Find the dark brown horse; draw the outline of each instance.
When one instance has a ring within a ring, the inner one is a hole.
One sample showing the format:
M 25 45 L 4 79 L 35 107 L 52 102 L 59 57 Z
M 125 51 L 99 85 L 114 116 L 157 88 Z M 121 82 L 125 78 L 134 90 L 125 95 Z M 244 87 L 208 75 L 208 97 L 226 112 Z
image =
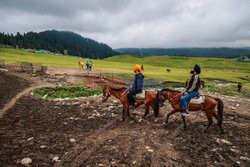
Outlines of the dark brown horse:
M 205 131 L 209 130 L 208 129 L 212 124 L 212 117 L 216 118 L 218 120 L 217 123 L 221 131 L 221 133 L 224 133 L 224 131 L 222 127 L 223 117 L 223 102 L 218 98 L 214 98 L 209 96 L 205 96 L 205 102 L 200 104 L 189 104 L 189 111 L 196 111 L 201 110 L 205 111 L 207 117 L 209 122 L 207 127 Z M 156 111 L 154 112 L 159 112 L 159 101 L 162 105 L 164 102 L 164 101 L 168 100 L 170 101 L 176 97 L 181 94 L 181 93 L 182 92 L 169 89 L 164 89 L 160 91 L 159 91 L 156 96 L 155 109 Z M 180 98 L 173 102 L 171 102 L 171 103 L 173 110 L 169 113 L 167 114 L 166 123 L 167 125 L 169 117 L 173 114 L 182 110 Z M 184 128 L 186 128 L 185 118 L 183 115 L 182 117 L 184 125 Z M 218 116 L 215 111 L 216 106 L 217 104 Z
M 189 85 L 190 80 L 188 79 L 187 78 L 185 85 L 186 89 Z M 201 80 L 201 84 L 202 88 L 205 88 L 205 81 Z
M 123 112 L 122 119 L 125 120 L 125 110 L 127 113 L 127 115 L 130 119 L 129 106 L 129 102 L 127 98 L 128 90 L 127 88 L 119 88 L 117 89 L 105 86 L 103 90 L 103 96 L 102 101 L 105 102 L 111 95 L 117 98 L 123 105 Z M 156 105 L 154 103 L 156 99 L 156 95 L 154 92 L 146 91 L 145 94 L 145 99 L 136 100 L 136 103 L 139 105 L 145 104 L 145 113 L 143 117 L 144 119 L 149 112 L 150 105 L 154 110 L 154 108 Z M 158 112 L 154 112 L 156 118 L 158 116 Z

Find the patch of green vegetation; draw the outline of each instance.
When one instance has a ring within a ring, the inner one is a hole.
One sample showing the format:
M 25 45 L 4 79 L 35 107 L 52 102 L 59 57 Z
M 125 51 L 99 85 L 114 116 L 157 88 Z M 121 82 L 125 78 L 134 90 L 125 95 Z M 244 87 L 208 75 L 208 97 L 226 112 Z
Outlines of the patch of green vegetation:
M 34 90 L 33 93 L 35 97 L 46 99 L 64 98 L 70 98 L 70 99 L 78 97 L 86 97 L 95 95 L 99 95 L 102 94 L 102 89 L 83 89 L 85 88 L 81 85 L 78 85 L 74 86 L 60 86 L 53 88 L 42 88 Z

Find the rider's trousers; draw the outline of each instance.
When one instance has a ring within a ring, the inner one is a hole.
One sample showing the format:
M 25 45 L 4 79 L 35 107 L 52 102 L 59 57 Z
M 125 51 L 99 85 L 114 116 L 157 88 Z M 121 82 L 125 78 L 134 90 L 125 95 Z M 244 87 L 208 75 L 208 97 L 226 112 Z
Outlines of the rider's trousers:
M 186 95 L 181 97 L 181 101 L 182 109 L 184 110 L 188 109 L 187 101 L 194 97 L 198 95 L 200 93 L 197 91 L 193 91 L 191 92 Z
M 142 91 L 140 90 L 133 90 L 129 91 L 129 93 L 127 95 L 128 100 L 130 105 L 134 105 L 135 101 L 135 98 L 134 100 L 133 95 L 135 95 L 140 92 Z

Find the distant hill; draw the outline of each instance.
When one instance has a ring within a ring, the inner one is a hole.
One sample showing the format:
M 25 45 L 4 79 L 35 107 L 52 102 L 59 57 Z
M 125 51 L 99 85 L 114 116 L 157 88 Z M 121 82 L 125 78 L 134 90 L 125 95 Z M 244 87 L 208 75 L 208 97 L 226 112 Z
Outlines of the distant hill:
M 223 58 L 234 58 L 244 56 L 249 56 L 250 54 L 250 48 L 228 48 L 222 47 L 224 48 L 124 48 L 116 49 L 114 50 L 123 54 L 128 54 L 140 56 L 175 56 L 194 57 L 204 57 Z
M 0 33 L 0 44 L 7 45 L 15 47 L 23 48 L 28 49 L 26 48 L 37 49 L 45 49 L 55 53 L 59 53 L 63 54 L 65 53 L 69 55 L 82 57 L 89 58 L 104 58 L 120 54 L 107 45 L 88 38 L 85 38 L 80 35 L 73 32 L 65 31 L 47 30 L 49 31 L 38 32 L 40 33 L 30 32 L 21 35 L 18 31 L 17 35 Z

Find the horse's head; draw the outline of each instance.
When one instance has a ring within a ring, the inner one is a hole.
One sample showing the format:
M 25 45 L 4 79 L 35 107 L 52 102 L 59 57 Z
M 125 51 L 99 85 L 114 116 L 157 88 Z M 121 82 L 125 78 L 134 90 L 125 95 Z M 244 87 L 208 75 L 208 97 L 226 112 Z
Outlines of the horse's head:
M 169 100 L 169 92 L 165 91 L 160 91 L 156 94 L 158 95 L 157 99 L 158 97 L 159 103 L 161 104 L 161 108 L 163 106 L 165 101 L 168 100 Z
M 102 101 L 105 102 L 111 95 L 108 87 L 105 85 L 103 90 L 103 94 Z

